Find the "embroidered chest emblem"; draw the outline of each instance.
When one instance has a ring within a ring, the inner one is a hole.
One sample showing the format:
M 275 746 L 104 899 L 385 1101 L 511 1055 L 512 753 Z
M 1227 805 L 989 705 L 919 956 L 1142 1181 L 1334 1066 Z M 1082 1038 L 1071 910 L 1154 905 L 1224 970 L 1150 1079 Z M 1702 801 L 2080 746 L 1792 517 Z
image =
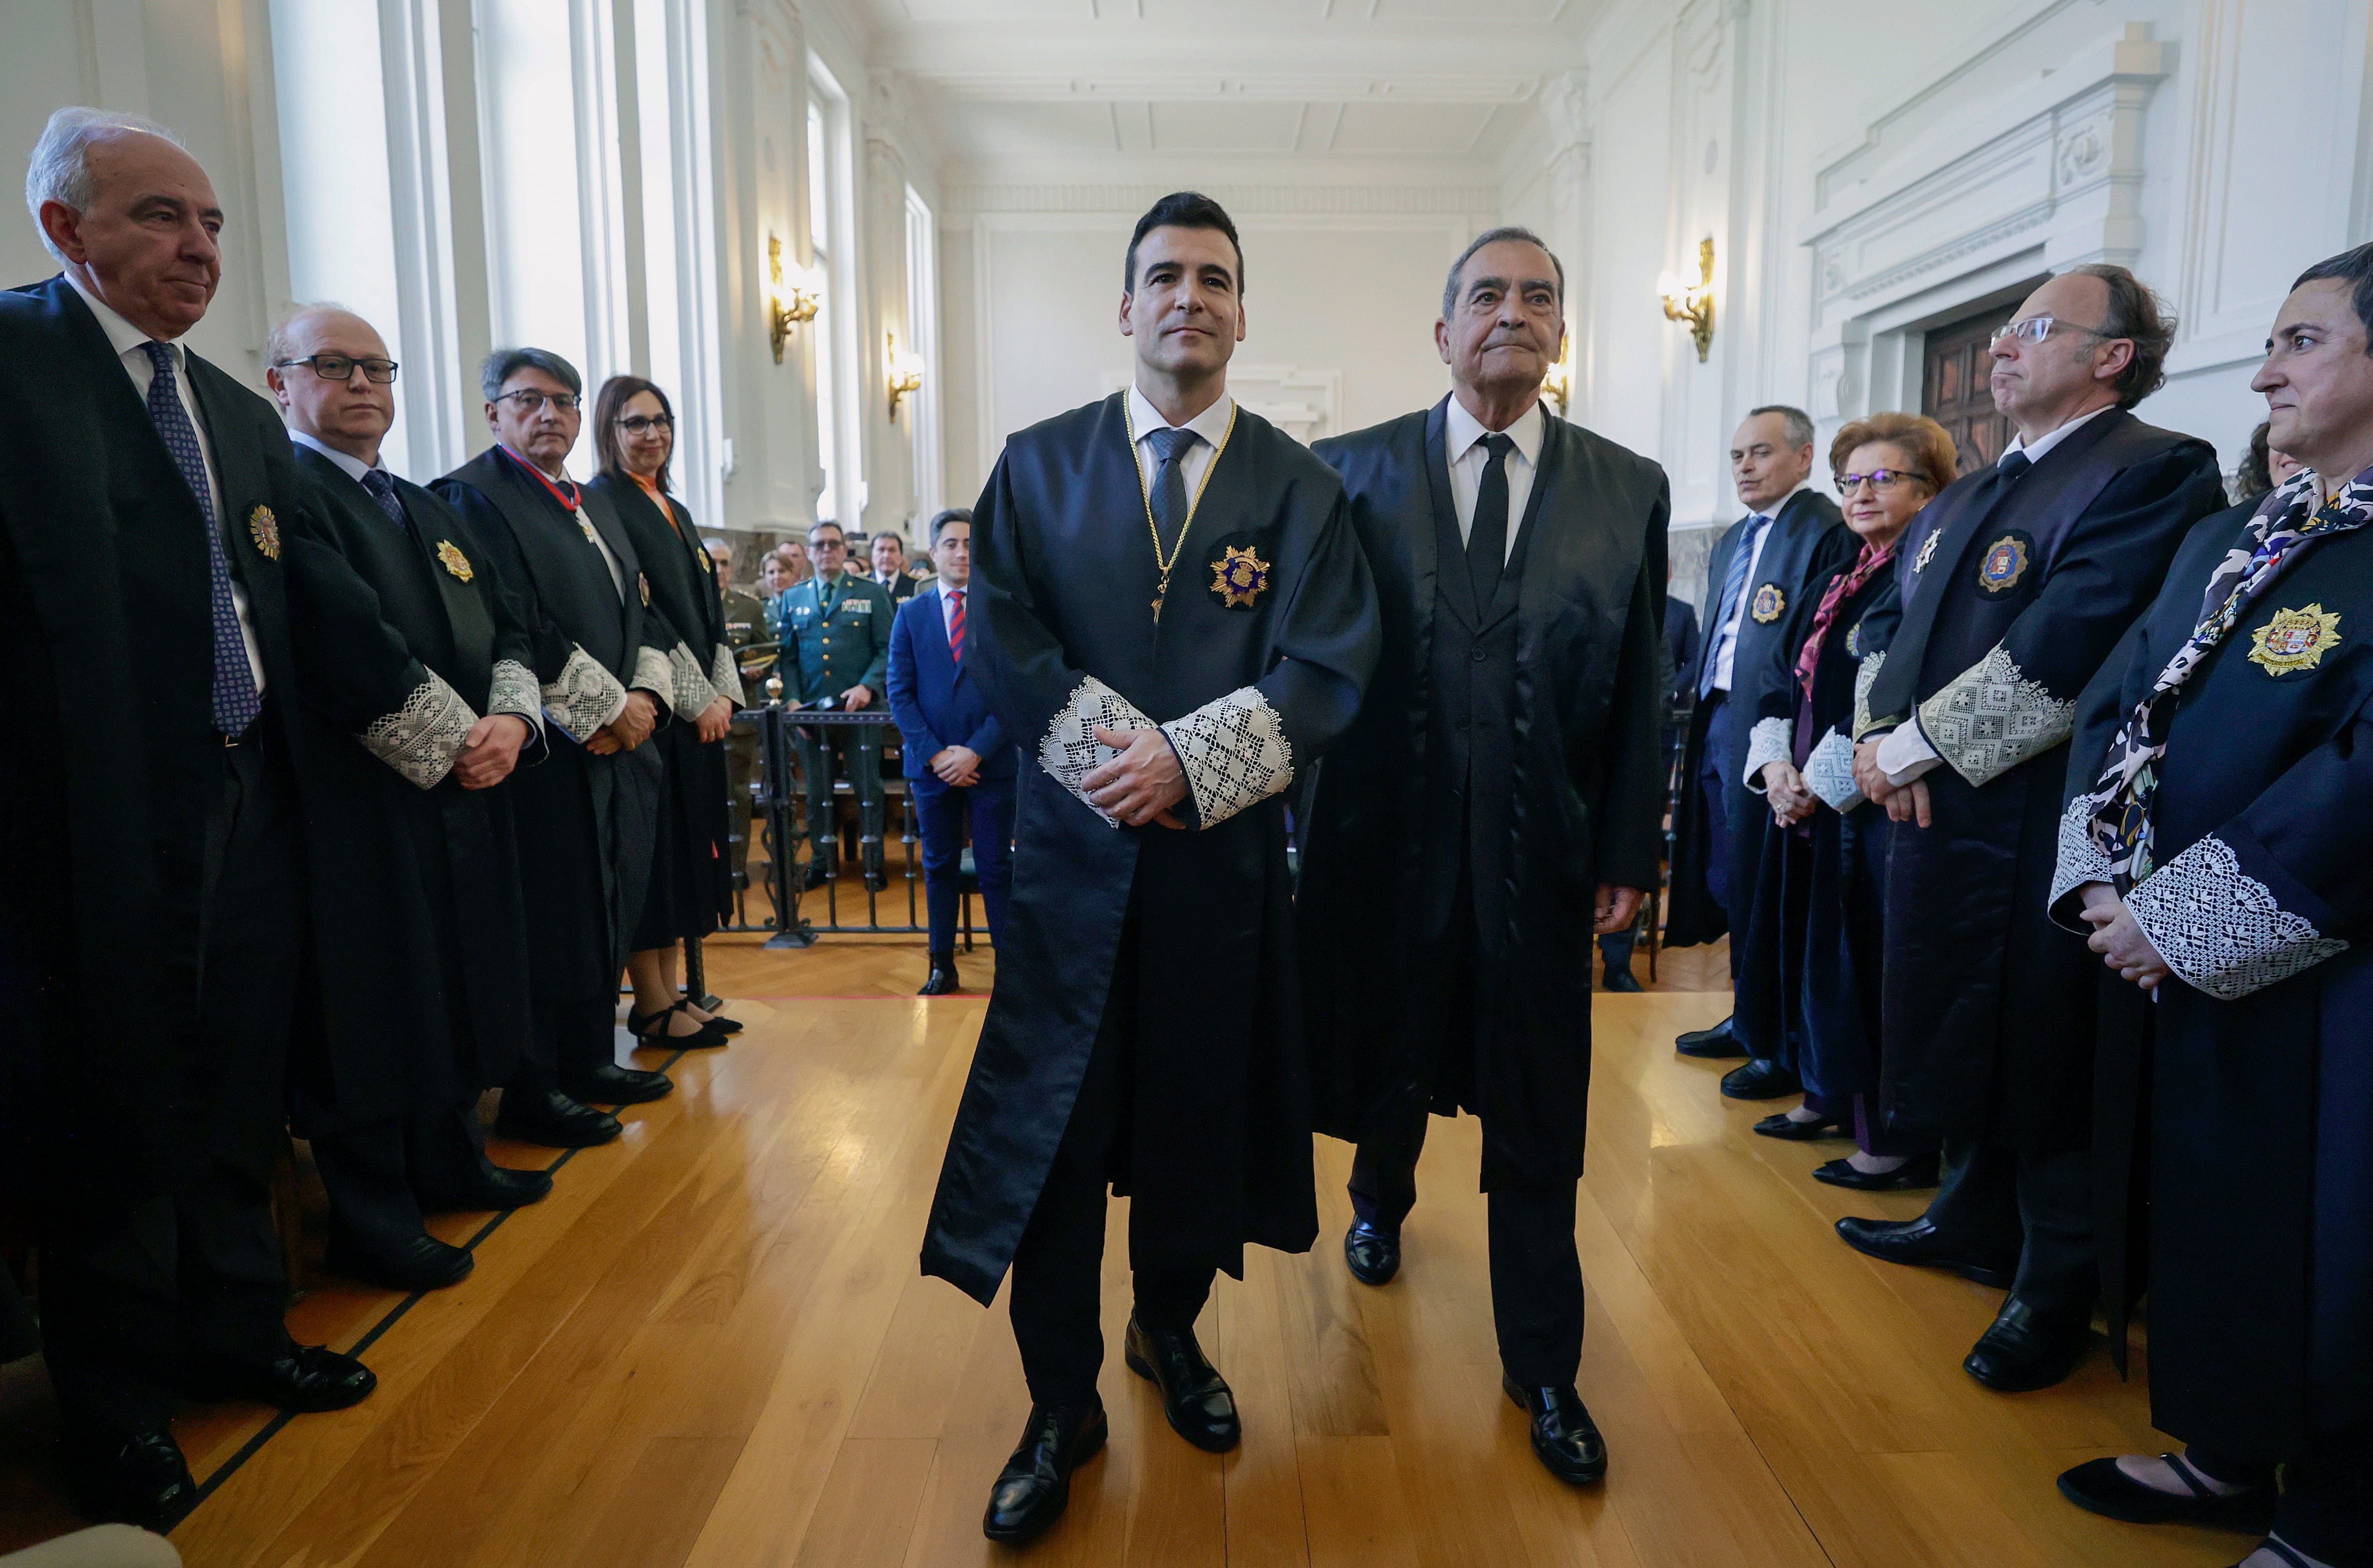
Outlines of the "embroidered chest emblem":
M 599 542 L 594 529 L 590 521 L 580 510 L 577 519 L 581 532 L 587 542 L 599 547 Z
M 2294 670 L 2316 669 L 2324 652 L 2339 643 L 2338 613 L 2324 613 L 2320 603 L 2310 603 L 2301 610 L 2278 609 L 2267 624 L 2252 632 L 2253 648 L 2248 659 L 2277 677 Z
M 277 561 L 280 555 L 280 535 L 275 515 L 268 506 L 259 505 L 252 509 L 248 520 L 251 537 L 258 551 L 267 558 Z
M 436 555 L 439 563 L 451 576 L 463 582 L 470 582 L 474 577 L 473 568 L 464 554 L 451 541 L 440 541 L 436 547 Z
M 2032 543 L 2025 534 L 2015 532 L 2003 536 L 1988 547 L 1979 564 L 1977 581 L 1980 591 L 1991 597 L 1999 597 L 2012 591 L 2020 584 L 2031 563 Z
M 1786 610 L 1786 597 L 1778 584 L 1767 582 L 1757 589 L 1751 603 L 1751 613 L 1756 623 L 1768 625 L 1777 620 Z
M 1259 557 L 1257 546 L 1224 545 L 1222 556 L 1210 563 L 1214 575 L 1210 590 L 1225 609 L 1251 608 L 1259 595 L 1270 586 L 1272 566 Z
M 1913 564 L 1914 574 L 1923 572 L 1934 557 L 1941 539 L 1941 530 L 1930 532 L 1925 539 Z
M 1861 626 L 1858 621 L 1847 633 L 1844 645 L 1849 657 L 1858 659 L 1862 657 L 1862 649 L 1860 646 L 1860 633 Z

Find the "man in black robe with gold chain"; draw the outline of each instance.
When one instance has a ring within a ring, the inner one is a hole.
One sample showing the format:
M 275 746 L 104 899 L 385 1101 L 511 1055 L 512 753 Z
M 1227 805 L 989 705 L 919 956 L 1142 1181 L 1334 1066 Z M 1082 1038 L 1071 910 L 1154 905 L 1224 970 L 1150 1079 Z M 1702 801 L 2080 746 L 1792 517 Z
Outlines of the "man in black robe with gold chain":
M 1282 791 L 1350 722 L 1378 649 L 1374 591 L 1333 471 L 1226 394 L 1225 364 L 1244 334 L 1242 252 L 1228 216 L 1207 196 L 1167 196 L 1140 220 L 1128 249 L 1119 325 L 1137 351 L 1133 388 L 1011 437 L 976 510 L 975 630 L 991 707 L 1026 755 L 1018 804 L 1016 876 L 994 991 L 930 1213 L 921 1265 L 988 1305 L 1011 1266 L 1012 1321 L 1034 1404 L 1023 1439 L 993 1487 L 983 1527 L 992 1540 L 1026 1541 L 1060 1516 L 1074 1468 L 1105 1442 L 1099 1290 L 1106 1187 L 1128 1196 L 1136 1305 L 1128 1334 L 1128 1365 L 1160 1387 L 1170 1424 L 1198 1448 L 1226 1450 L 1240 1435 L 1233 1398 L 1192 1332 L 1218 1269 L 1240 1276 L 1245 1243 L 1305 1251 L 1316 1235 L 1308 1102 L 1292 938 Z
M 1584 1332 L 1584 1290 L 1573 1231 L 1588 1100 L 1591 934 L 1627 929 L 1659 870 L 1665 782 L 1660 630 L 1669 488 L 1658 465 L 1548 413 L 1539 397 L 1544 369 L 1562 357 L 1563 267 L 1529 230 L 1501 228 L 1476 239 L 1451 270 L 1434 334 L 1455 389 L 1440 404 L 1315 448 L 1345 479 L 1355 525 L 1379 587 L 1386 650 L 1360 717 L 1320 776 L 1295 909 L 1316 1061 L 1320 1129 L 1357 1142 L 1345 1257 L 1356 1279 L 1378 1286 L 1394 1277 L 1430 1111 L 1482 1117 L 1491 1296 L 1505 1393 L 1527 1413 L 1535 1454 L 1561 1480 L 1587 1484 L 1605 1475 L 1607 1449 L 1574 1386 Z

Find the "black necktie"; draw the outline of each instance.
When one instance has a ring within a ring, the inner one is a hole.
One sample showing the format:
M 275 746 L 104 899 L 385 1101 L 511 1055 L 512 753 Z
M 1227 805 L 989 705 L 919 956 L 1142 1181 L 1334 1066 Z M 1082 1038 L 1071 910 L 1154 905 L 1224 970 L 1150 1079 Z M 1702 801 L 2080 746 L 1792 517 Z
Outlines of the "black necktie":
M 1503 574 L 1510 526 L 1510 493 L 1506 471 L 1507 455 L 1515 448 L 1511 437 L 1493 432 L 1481 438 L 1489 455 L 1479 485 L 1467 543 L 1467 564 L 1478 613 L 1489 609 Z
M 360 483 L 399 529 L 408 529 L 408 520 L 399 498 L 395 493 L 392 478 L 383 469 L 375 468 L 366 471 Z
M 1179 533 L 1188 515 L 1189 504 L 1183 470 L 1183 457 L 1200 438 L 1194 430 L 1179 427 L 1155 429 L 1145 438 L 1158 460 L 1151 492 L 1151 506 L 1160 538 L 1157 547 L 1167 552 L 1179 543 Z

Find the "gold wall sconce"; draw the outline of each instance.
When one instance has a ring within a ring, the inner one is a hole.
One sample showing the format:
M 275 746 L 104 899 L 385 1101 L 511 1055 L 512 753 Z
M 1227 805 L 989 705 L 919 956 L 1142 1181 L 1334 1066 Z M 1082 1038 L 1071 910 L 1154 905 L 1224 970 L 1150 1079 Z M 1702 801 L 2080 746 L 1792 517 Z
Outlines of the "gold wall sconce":
M 781 256 L 781 240 L 769 234 L 767 244 L 769 275 L 768 315 L 769 336 L 774 363 L 782 364 L 786 342 L 792 326 L 812 321 L 820 309 L 823 290 L 822 278 L 801 268 L 787 291 Z
M 924 380 L 924 366 L 919 357 L 910 353 L 901 354 L 895 347 L 895 333 L 885 333 L 885 384 L 888 396 L 890 418 L 895 422 L 902 399 L 920 391 Z
M 1707 360 L 1713 330 L 1714 299 L 1713 295 L 1714 242 L 1711 236 L 1701 241 L 1699 250 L 1699 280 L 1689 284 L 1668 270 L 1661 274 L 1658 286 L 1666 320 L 1687 323 L 1701 364 Z
M 1541 384 L 1541 394 L 1543 398 L 1554 404 L 1561 416 L 1568 413 L 1571 392 L 1571 369 L 1567 362 L 1561 359 L 1550 363 L 1545 370 Z

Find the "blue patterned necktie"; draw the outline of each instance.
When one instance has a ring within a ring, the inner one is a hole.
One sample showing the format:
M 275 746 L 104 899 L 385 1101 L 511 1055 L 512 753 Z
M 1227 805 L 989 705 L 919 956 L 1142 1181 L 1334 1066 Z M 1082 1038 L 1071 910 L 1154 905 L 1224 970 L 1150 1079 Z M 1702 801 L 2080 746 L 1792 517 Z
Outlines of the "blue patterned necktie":
M 146 397 L 147 411 L 176 465 L 196 498 L 205 524 L 212 611 L 214 666 L 212 714 L 216 730 L 228 738 L 243 734 L 259 715 L 263 704 L 240 627 L 231 579 L 197 431 L 179 397 L 175 362 L 168 345 L 151 340 L 142 345 L 155 370 Z
M 1723 592 L 1712 627 L 1705 667 L 1700 683 L 1699 696 L 1701 701 L 1714 690 L 1722 643 L 1748 579 L 1753 563 L 1756 546 L 1771 519 L 1757 513 L 1735 548 L 1727 567 Z
M 361 484 L 400 530 L 408 530 L 408 521 L 402 504 L 395 492 L 392 477 L 382 469 L 374 467 L 362 475 Z
M 1145 439 L 1158 459 L 1151 492 L 1151 508 L 1162 536 L 1161 548 L 1169 549 L 1178 541 L 1178 533 L 1188 515 L 1189 504 L 1181 459 L 1201 438 L 1193 430 L 1181 427 L 1166 427 L 1150 432 Z

